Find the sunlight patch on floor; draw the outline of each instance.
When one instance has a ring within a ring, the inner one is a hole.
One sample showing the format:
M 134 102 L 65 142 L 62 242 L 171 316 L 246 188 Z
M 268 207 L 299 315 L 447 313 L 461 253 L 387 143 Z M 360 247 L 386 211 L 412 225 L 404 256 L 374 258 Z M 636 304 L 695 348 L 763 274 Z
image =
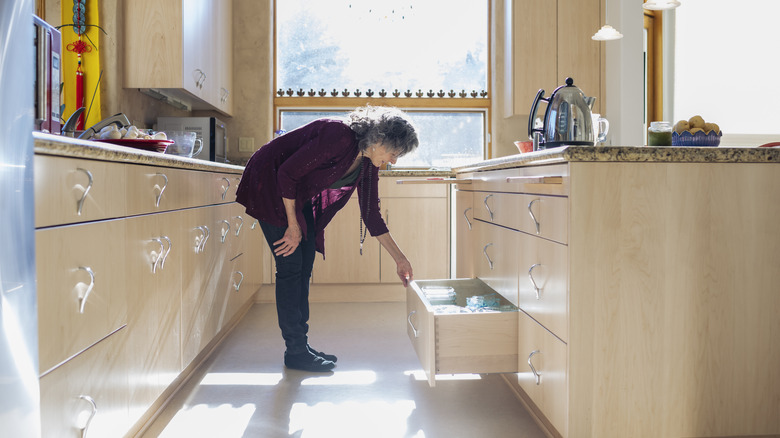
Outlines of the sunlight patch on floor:
M 317 376 L 304 379 L 301 383 L 302 386 L 325 385 L 367 385 L 375 383 L 377 379 L 377 375 L 374 371 L 364 370 L 360 370 L 356 371 L 336 372 L 330 375 Z
M 283 373 L 208 373 L 199 384 L 204 385 L 232 385 L 255 386 L 273 386 L 279 384 L 283 378 Z
M 376 401 L 349 401 L 342 403 L 322 402 L 311 406 L 304 403 L 296 403 L 291 407 L 289 434 L 303 438 L 358 438 L 370 437 L 375 438 L 395 438 L 407 435 L 407 420 L 417 406 L 413 400 L 399 400 L 390 402 L 378 400 Z M 417 433 L 416 438 L 424 438 L 424 434 Z
M 177 438 L 186 437 L 191 438 L 202 437 L 239 438 L 243 437 L 251 418 L 256 410 L 256 406 L 252 404 L 246 404 L 238 407 L 227 404 L 216 406 L 209 406 L 202 403 L 189 408 L 184 408 L 179 411 L 159 436 L 163 438 Z

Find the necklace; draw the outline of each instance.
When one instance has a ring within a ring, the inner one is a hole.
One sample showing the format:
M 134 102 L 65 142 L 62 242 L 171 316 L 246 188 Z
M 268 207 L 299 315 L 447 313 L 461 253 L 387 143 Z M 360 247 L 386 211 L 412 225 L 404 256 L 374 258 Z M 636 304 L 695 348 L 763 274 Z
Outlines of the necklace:
M 365 200 L 364 202 L 366 210 L 366 216 L 368 216 L 370 211 L 370 204 L 369 200 L 370 196 L 372 180 L 371 176 L 371 167 L 373 166 L 368 166 L 368 191 L 364 190 L 365 188 L 364 183 L 363 185 L 364 177 L 362 179 L 363 153 L 361 150 L 361 176 L 360 181 L 361 187 L 361 191 Z M 360 214 L 360 228 L 359 232 L 360 242 L 360 255 L 363 256 L 363 246 L 367 233 L 367 227 L 364 228 L 363 216 L 364 215 Z M 360 210 L 362 211 L 362 207 Z

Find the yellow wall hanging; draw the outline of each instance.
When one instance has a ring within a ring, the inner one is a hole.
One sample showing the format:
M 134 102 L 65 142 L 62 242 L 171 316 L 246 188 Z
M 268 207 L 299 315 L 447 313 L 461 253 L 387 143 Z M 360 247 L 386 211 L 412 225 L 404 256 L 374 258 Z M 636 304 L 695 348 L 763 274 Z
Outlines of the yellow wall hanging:
M 62 35 L 62 75 L 63 88 L 61 104 L 65 105 L 61 113 L 65 121 L 80 107 L 85 108 L 76 127 L 77 130 L 83 130 L 93 125 L 102 119 L 100 108 L 100 95 L 99 84 L 102 73 L 100 62 L 98 42 L 100 32 L 106 33 L 99 27 L 98 0 L 74 0 L 72 1 L 63 1 L 61 5 L 62 26 L 60 28 Z

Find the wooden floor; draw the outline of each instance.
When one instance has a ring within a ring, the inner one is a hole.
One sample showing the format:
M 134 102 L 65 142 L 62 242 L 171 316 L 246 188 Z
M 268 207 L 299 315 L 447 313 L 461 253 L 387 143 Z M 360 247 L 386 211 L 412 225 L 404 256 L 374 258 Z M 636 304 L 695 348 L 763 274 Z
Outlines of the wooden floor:
M 250 437 L 274 438 L 278 437 L 321 438 L 347 437 L 396 438 L 520 437 L 533 438 L 544 436 L 499 375 L 467 375 L 438 380 L 436 388 L 430 388 L 421 373 L 417 359 L 406 334 L 406 315 L 404 302 L 379 303 L 312 303 L 309 343 L 315 348 L 339 356 L 338 365 L 333 373 L 319 374 L 285 370 L 282 363 L 284 349 L 273 304 L 255 304 L 239 324 L 145 433 L 142 437 L 214 437 L 227 438 Z

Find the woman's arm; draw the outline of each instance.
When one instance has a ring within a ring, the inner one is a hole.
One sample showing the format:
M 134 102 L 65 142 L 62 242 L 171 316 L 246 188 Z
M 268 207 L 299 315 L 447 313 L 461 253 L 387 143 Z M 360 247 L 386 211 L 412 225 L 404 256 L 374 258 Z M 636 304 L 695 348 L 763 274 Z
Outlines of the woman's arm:
M 408 286 L 409 282 L 413 280 L 413 271 L 410 263 L 392 237 L 389 232 L 388 232 L 375 237 L 388 252 L 397 264 L 397 274 L 403 283 L 404 287 Z
M 293 253 L 302 240 L 302 232 L 296 216 L 295 205 L 296 199 L 282 198 L 286 213 L 288 222 L 288 226 L 283 238 L 273 243 L 276 247 L 273 253 L 286 257 Z

